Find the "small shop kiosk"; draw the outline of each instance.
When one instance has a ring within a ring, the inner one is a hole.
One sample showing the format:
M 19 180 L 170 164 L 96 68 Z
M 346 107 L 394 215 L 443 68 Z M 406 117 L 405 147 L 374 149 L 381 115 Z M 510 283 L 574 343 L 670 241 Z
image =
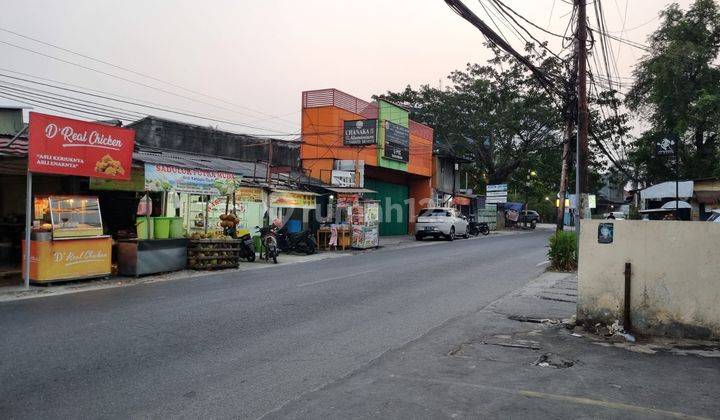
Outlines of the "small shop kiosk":
M 35 216 L 30 244 L 30 281 L 36 283 L 48 283 L 52 282 L 103 277 L 111 275 L 111 263 L 112 241 L 111 237 L 103 234 L 102 220 L 97 196 L 50 196 L 48 197 L 36 197 L 34 201 Z

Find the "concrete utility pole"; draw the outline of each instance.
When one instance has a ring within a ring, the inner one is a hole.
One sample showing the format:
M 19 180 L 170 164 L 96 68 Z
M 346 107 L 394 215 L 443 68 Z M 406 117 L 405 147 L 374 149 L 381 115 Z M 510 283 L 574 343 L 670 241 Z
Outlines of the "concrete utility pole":
M 576 36 L 577 41 L 578 89 L 578 113 L 577 136 L 576 195 L 578 219 L 584 218 L 589 212 L 587 199 L 588 187 L 588 122 L 589 118 L 588 109 L 586 77 L 587 79 L 587 31 L 586 0 L 575 0 L 575 4 L 578 8 L 578 22 Z M 576 230 L 579 231 L 579 226 L 576 219 Z
M 564 231 L 564 220 L 566 193 L 568 189 L 568 184 L 570 161 L 570 155 L 572 136 L 575 125 L 575 121 L 573 113 L 573 106 L 575 105 L 576 91 L 576 75 L 578 67 L 577 57 L 577 45 L 573 49 L 573 60 L 568 72 L 569 78 L 565 91 L 565 100 L 566 102 L 564 111 L 565 125 L 565 131 L 563 135 L 563 139 L 561 173 L 560 186 L 559 188 L 556 231 Z
M 561 174 L 558 201 L 556 231 L 564 231 L 564 218 L 566 193 L 568 186 L 568 178 L 570 154 L 570 143 L 574 126 L 574 122 L 571 116 L 566 119 L 566 126 L 563 139 L 562 158 Z

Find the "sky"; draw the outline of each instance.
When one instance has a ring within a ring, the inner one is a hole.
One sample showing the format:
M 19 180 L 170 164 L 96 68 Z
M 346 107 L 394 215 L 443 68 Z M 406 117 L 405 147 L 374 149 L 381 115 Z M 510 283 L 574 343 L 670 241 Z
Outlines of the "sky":
M 299 131 L 301 91 L 333 87 L 368 101 L 372 95 L 403 89 L 407 85 L 447 85 L 447 74 L 472 62 L 483 62 L 491 57 L 480 32 L 453 12 L 442 0 L 238 0 L 176 1 L 30 0 L 5 2 L 0 19 L 0 75 L 9 75 L 56 85 L 102 96 L 119 95 L 131 102 L 153 103 L 156 108 L 179 110 L 181 115 L 98 98 L 83 98 L 114 107 L 103 112 L 128 116 L 148 114 L 245 133 L 293 139 Z M 669 2 L 662 0 L 602 0 L 608 32 L 641 43 L 659 25 L 658 14 Z M 506 4 L 539 26 L 563 34 L 572 8 L 566 0 L 503 0 Z M 498 26 L 515 48 L 521 49 L 523 44 L 498 18 L 488 14 L 490 0 L 464 0 L 476 14 L 494 28 Z M 620 77 L 631 78 L 632 68 L 644 52 L 613 41 Z M 0 76 L 0 95 L 19 94 L 17 83 L 48 91 L 73 96 L 81 95 Z M 35 98 L 34 111 L 91 117 L 69 109 L 49 109 Z M 550 40 L 550 48 L 559 51 L 560 45 L 550 36 L 533 30 L 537 38 Z M 55 45 L 58 49 L 24 38 L 17 34 Z M 691 0 L 677 1 L 684 10 Z M 589 6 L 590 21 L 594 22 L 593 6 Z M 115 65 L 102 64 L 87 57 Z

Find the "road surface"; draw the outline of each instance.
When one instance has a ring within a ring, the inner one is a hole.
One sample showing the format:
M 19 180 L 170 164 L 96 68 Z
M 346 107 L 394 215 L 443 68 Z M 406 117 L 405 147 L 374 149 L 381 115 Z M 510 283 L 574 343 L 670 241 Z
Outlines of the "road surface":
M 200 417 L 258 418 L 276 412 L 291 401 L 362 369 L 383 354 L 418 339 L 452 319 L 475 312 L 504 295 L 519 288 L 543 270 L 548 230 L 529 233 L 465 240 L 394 249 L 384 249 L 347 257 L 234 273 L 223 273 L 193 278 L 4 303 L 0 304 L 0 409 L 3 418 L 59 418 Z

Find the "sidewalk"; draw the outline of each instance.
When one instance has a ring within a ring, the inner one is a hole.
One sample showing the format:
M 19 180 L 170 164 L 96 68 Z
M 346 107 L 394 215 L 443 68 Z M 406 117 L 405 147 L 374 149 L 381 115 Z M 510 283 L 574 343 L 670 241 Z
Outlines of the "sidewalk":
M 576 295 L 576 276 L 571 274 L 545 273 L 522 290 L 509 294 L 472 314 L 451 320 L 405 346 L 381 355 L 367 366 L 323 388 L 307 394 L 269 414 L 270 418 L 562 418 L 692 418 L 715 417 L 720 411 L 720 404 L 716 396 L 720 388 L 720 351 L 716 343 L 669 343 L 663 340 L 637 343 L 619 343 L 567 329 L 559 320 L 574 315 Z

